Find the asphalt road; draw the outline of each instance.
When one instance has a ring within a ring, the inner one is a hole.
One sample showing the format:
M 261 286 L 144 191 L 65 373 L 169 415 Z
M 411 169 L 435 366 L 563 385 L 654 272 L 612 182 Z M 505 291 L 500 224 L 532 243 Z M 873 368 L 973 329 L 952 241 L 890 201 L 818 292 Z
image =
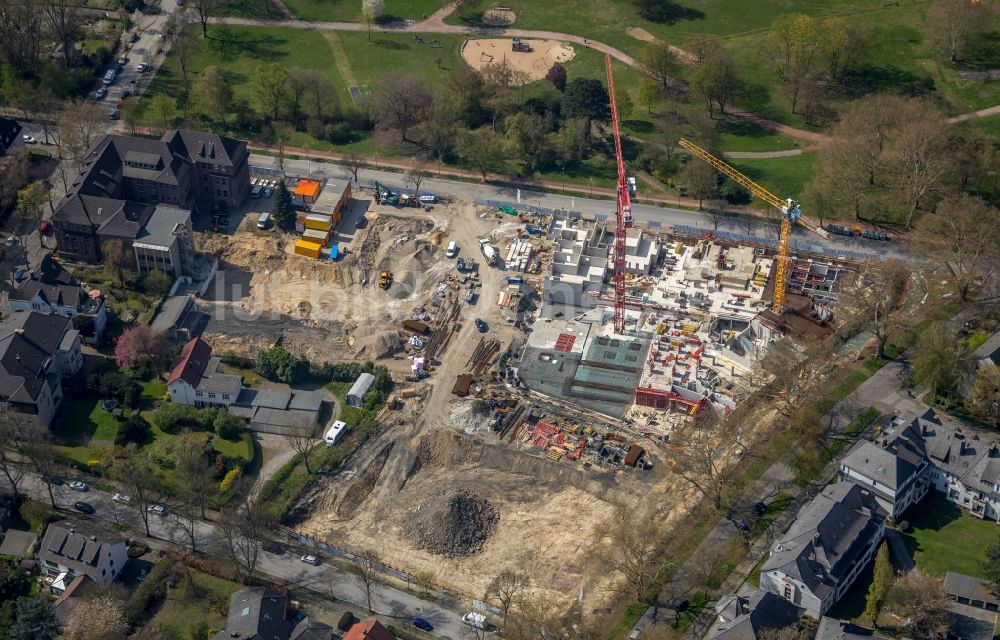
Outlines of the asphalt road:
M 355 576 L 337 567 L 325 563 L 315 566 L 302 563 L 299 556 L 307 551 L 281 542 L 286 551 L 279 555 L 262 552 L 259 559 L 258 571 L 295 587 L 307 589 L 352 605 L 357 616 L 363 617 L 368 608 L 362 583 Z M 472 629 L 461 622 L 461 613 L 423 600 L 412 594 L 382 585 L 375 585 L 372 594 L 372 605 L 377 614 L 398 619 L 401 625 L 407 625 L 416 615 L 426 619 L 435 627 L 434 634 L 444 638 L 471 639 L 476 637 Z M 66 477 L 67 484 L 52 487 L 56 504 L 65 517 L 90 518 L 120 525 L 135 532 L 134 538 L 142 538 L 143 523 L 136 507 L 119 504 L 113 501 L 110 495 L 91 486 L 84 492 L 69 489 L 68 482 L 77 478 Z M 151 537 L 190 549 L 190 538 L 179 517 L 172 512 L 170 503 L 166 500 L 167 514 L 161 517 L 151 515 L 149 519 Z M 224 558 L 226 553 L 220 548 L 215 524 L 198 520 L 195 524 L 195 543 L 198 550 L 207 552 L 211 557 Z M 28 474 L 18 483 L 21 492 L 49 505 L 49 495 L 45 484 L 37 475 Z M 77 501 L 84 501 L 95 507 L 96 513 L 86 517 L 71 507 Z M 0 475 L 0 486 L 11 489 L 8 480 Z

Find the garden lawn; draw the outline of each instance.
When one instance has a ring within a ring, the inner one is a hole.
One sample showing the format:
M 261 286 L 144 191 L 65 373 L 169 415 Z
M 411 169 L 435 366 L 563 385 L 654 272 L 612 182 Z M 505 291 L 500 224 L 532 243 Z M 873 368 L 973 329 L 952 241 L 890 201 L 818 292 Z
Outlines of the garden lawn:
M 71 399 L 64 422 L 57 435 L 60 440 L 84 445 L 91 442 L 113 444 L 118 430 L 118 424 L 112 414 L 102 408 L 103 399 L 96 396 L 84 396 Z
M 239 458 L 248 463 L 252 461 L 254 457 L 254 445 L 252 436 L 249 431 L 242 431 L 238 441 L 232 441 L 216 436 L 213 441 L 213 449 L 217 452 L 227 457 L 234 458 Z
M 977 577 L 983 577 L 978 563 L 984 559 L 984 549 L 998 540 L 998 531 L 995 523 L 975 518 L 946 499 L 940 494 L 932 490 L 930 495 L 926 500 L 907 511 L 903 518 L 909 521 L 912 530 L 903 536 L 907 547 L 918 567 L 931 574 L 943 577 L 949 570 Z
M 348 22 L 364 23 L 364 18 L 361 11 L 362 3 L 358 0 L 285 0 L 284 4 L 300 19 L 308 21 Z M 385 0 L 385 13 L 380 22 L 399 20 L 420 20 L 429 16 L 443 6 L 441 0 Z
M 167 597 L 151 619 L 145 624 L 151 628 L 161 625 L 163 629 L 162 637 L 192 637 L 191 631 L 197 623 L 205 622 L 212 630 L 224 628 L 230 595 L 242 586 L 235 583 L 212 576 L 193 569 L 189 569 L 193 583 L 203 592 L 199 595 L 188 593 L 184 587 L 167 589 Z
M 811 153 L 798 156 L 776 158 L 732 159 L 727 161 L 733 166 L 748 177 L 770 191 L 779 198 L 799 198 L 805 186 L 811 178 L 813 165 L 816 159 L 816 154 Z

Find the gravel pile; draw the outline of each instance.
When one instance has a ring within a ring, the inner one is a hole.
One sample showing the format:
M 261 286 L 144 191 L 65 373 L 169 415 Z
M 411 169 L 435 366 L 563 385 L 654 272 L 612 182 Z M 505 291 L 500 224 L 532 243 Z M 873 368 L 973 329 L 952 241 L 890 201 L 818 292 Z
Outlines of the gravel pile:
M 489 502 L 477 494 L 466 489 L 433 497 L 420 506 L 410 517 L 404 528 L 406 534 L 418 547 L 442 556 L 467 556 L 478 552 L 494 530 L 499 519 L 498 513 Z

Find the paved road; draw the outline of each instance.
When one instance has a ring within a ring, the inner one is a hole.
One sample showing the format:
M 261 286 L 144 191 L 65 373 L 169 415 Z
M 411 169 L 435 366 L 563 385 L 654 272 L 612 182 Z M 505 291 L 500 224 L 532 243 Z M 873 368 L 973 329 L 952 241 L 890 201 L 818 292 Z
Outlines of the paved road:
M 354 575 L 325 563 L 318 566 L 307 565 L 299 560 L 300 549 L 290 547 L 281 556 L 262 552 L 259 563 L 260 571 L 288 584 L 307 589 L 352 604 L 356 613 L 361 614 L 366 610 L 366 600 L 363 587 Z M 475 637 L 470 628 L 462 623 L 460 613 L 423 600 L 412 594 L 378 584 L 372 591 L 373 607 L 377 613 L 405 622 L 418 615 L 430 621 L 435 626 L 435 634 L 445 638 L 470 639 Z M 136 530 L 135 538 L 142 538 L 142 522 L 135 507 L 121 505 L 113 501 L 110 494 L 96 490 L 92 485 L 87 492 L 74 491 L 66 485 L 52 487 L 57 507 L 65 512 L 65 517 L 84 517 L 71 509 L 73 504 L 80 499 L 94 506 L 97 512 L 89 518 L 117 524 Z M 166 502 L 168 513 L 163 517 L 150 516 L 150 536 L 190 550 L 189 534 L 177 516 L 171 512 L 170 503 Z M 206 551 L 215 557 L 224 557 L 225 553 L 218 548 L 218 537 L 214 523 L 198 521 L 195 525 L 195 540 L 198 551 Z M 49 496 L 45 485 L 38 476 L 29 473 L 19 484 L 19 490 L 49 505 Z M 9 490 L 7 478 L 1 478 L 0 485 Z M 87 483 L 91 478 L 81 478 Z

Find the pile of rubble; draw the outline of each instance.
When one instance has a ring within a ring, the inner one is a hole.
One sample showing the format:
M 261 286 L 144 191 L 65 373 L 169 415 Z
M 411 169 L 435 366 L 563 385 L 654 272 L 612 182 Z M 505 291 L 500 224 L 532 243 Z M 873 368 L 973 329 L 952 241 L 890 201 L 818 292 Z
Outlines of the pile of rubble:
M 455 492 L 432 497 L 414 511 L 404 526 L 405 534 L 419 547 L 437 555 L 450 556 L 466 556 L 478 553 L 495 529 L 499 516 L 495 508 L 484 498 L 473 492 L 464 489 Z

